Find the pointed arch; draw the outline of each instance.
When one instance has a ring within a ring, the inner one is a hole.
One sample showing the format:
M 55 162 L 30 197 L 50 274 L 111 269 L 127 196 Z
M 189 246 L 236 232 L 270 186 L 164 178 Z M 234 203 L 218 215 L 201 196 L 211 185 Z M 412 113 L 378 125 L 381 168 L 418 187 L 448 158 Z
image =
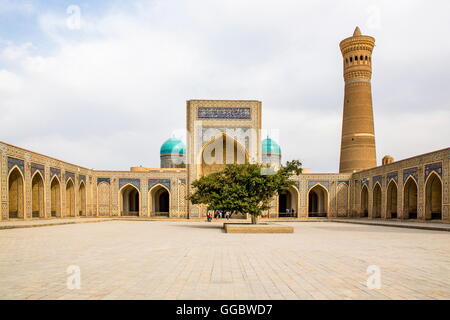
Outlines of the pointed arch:
M 373 189 L 372 193 L 373 197 L 372 210 L 372 218 L 381 218 L 381 214 L 382 196 L 382 190 L 380 182 L 376 182 Z
M 61 190 L 60 181 L 57 175 L 54 175 L 51 181 L 50 188 L 51 196 L 50 194 L 51 202 L 50 210 L 51 214 L 51 217 L 61 217 Z
M 204 145 L 198 155 L 198 163 L 200 166 L 200 175 L 204 175 L 223 170 L 226 164 L 244 164 L 249 162 L 249 154 L 247 149 L 235 139 L 225 133 L 221 133 L 213 138 Z M 230 144 L 232 144 L 232 148 L 230 153 Z
M 130 183 L 123 186 L 119 191 L 119 204 L 120 208 L 121 216 L 140 216 L 141 195 L 140 191 L 137 187 Z
M 442 202 L 443 186 L 442 181 L 439 175 L 434 171 L 426 178 L 425 184 L 425 215 L 426 219 L 441 220 L 442 218 L 442 210 L 443 200 Z
M 72 179 L 73 178 L 69 178 L 66 183 L 66 207 L 65 216 L 68 217 L 75 217 L 75 190 L 74 183 Z
M 39 171 L 41 170 L 36 170 L 31 177 L 31 179 L 34 179 L 38 174 L 43 181 L 45 180 L 43 174 Z
M 298 189 L 294 186 L 290 186 L 288 189 L 282 192 L 278 196 L 278 209 L 279 217 L 298 217 L 299 205 L 299 193 Z
M 386 209 L 386 218 L 389 219 L 395 219 L 398 217 L 397 210 L 397 206 L 398 188 L 397 184 L 394 179 L 391 179 L 388 184 L 387 191 L 386 202 L 387 200 Z
M 149 207 L 150 216 L 154 216 L 159 217 L 159 216 L 166 217 L 170 217 L 171 197 L 171 193 L 169 189 L 165 186 L 161 184 L 155 184 L 149 191 L 149 203 L 148 207 Z
M 369 191 L 367 185 L 363 185 L 362 189 L 361 190 L 361 211 L 360 213 L 361 217 L 368 217 L 369 199 Z
M 404 190 L 403 197 L 404 195 L 403 208 L 403 219 L 417 219 L 417 207 L 418 187 L 417 183 L 413 177 L 409 176 L 404 186 Z
M 21 171 L 16 164 L 9 172 L 7 182 L 8 180 L 8 213 L 9 219 L 25 219 L 25 180 L 23 175 Z
M 36 170 L 32 177 L 32 190 L 31 194 L 32 198 L 32 218 L 45 218 L 45 196 L 44 179 L 40 171 Z
M 328 190 L 320 184 L 316 184 L 309 189 L 308 194 L 308 205 L 307 203 L 308 211 L 308 217 L 327 217 L 328 213 Z
M 86 197 L 87 193 L 86 188 L 84 181 L 81 181 L 79 185 L 78 192 L 78 210 L 79 216 L 86 216 L 87 206 L 86 203 Z

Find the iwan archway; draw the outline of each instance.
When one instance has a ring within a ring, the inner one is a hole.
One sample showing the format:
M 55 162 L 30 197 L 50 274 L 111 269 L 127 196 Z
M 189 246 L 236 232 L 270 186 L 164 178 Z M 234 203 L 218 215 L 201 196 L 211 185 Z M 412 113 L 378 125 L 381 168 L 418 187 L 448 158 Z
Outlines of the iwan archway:
M 388 185 L 387 192 L 387 197 L 386 202 L 387 200 L 386 213 L 386 218 L 389 219 L 395 219 L 398 217 L 397 210 L 397 195 L 398 197 L 397 185 L 394 180 L 391 180 Z
M 71 178 L 69 178 L 66 184 L 66 209 L 65 216 L 68 217 L 75 217 L 75 191 L 74 184 Z
M 417 219 L 417 205 L 418 187 L 416 181 L 410 176 L 407 180 L 404 187 L 404 192 L 403 213 L 404 213 L 403 218 L 406 219 Z
M 84 182 L 82 181 L 79 186 L 78 195 L 78 204 L 79 216 L 86 216 L 86 188 Z
M 361 217 L 368 217 L 369 199 L 369 194 L 367 185 L 363 185 L 361 192 Z
M 428 177 L 425 184 L 425 209 L 426 219 L 441 220 L 442 218 L 442 182 L 440 177 L 433 171 Z
M 51 213 L 51 217 L 61 217 L 61 191 L 60 182 L 56 175 L 54 176 L 51 182 L 51 189 L 50 187 L 51 196 L 50 194 L 51 200 L 51 204 L 50 209 Z
M 45 217 L 44 200 L 44 181 L 42 176 L 40 172 L 36 171 L 32 178 L 32 218 L 41 218 Z
M 291 186 L 286 190 L 281 192 L 278 197 L 278 211 L 279 217 L 298 217 L 298 203 L 299 193 L 295 187 Z
M 21 171 L 16 166 L 9 172 L 8 183 L 8 193 L 9 215 L 9 219 L 25 219 L 25 200 L 24 196 L 25 194 L 24 187 L 25 189 L 24 182 L 24 178 Z
M 308 217 L 327 217 L 328 211 L 328 191 L 321 185 L 317 184 L 309 190 L 308 195 Z
M 170 217 L 170 192 L 164 185 L 159 184 L 152 187 L 149 192 L 149 208 L 151 216 L 160 217 Z
M 138 189 L 133 185 L 127 183 L 119 192 L 120 196 L 119 197 L 119 205 L 121 209 L 121 216 L 140 216 L 140 193 Z
M 382 191 L 381 187 L 379 183 L 376 183 L 373 190 L 373 199 L 372 214 L 372 218 L 381 218 L 382 196 Z
M 245 147 L 233 138 L 224 133 L 210 140 L 202 149 L 199 156 L 200 170 L 200 175 L 206 175 L 223 170 L 227 164 L 244 164 L 249 162 L 249 157 L 248 152 Z

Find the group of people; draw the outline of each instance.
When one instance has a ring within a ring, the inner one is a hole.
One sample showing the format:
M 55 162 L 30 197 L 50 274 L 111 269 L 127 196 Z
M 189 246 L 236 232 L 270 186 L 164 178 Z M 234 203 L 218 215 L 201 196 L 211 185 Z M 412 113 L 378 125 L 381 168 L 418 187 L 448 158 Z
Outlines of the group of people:
M 291 210 L 288 208 L 286 210 L 286 215 L 288 216 L 292 216 L 294 217 L 295 215 L 295 211 L 293 207 Z
M 207 218 L 208 222 L 211 222 L 213 218 L 216 219 L 226 218 L 227 220 L 230 219 L 231 213 L 229 212 L 225 212 L 222 210 L 208 210 L 207 214 Z

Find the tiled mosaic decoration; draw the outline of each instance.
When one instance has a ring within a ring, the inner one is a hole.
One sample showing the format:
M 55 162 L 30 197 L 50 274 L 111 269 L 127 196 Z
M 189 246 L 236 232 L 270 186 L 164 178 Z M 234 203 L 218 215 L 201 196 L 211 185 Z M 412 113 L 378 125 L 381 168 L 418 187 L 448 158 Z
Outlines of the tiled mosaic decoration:
M 8 157 L 8 171 L 9 171 L 15 166 L 17 166 L 21 171 L 23 175 L 24 173 L 24 161 L 22 160 L 10 157 Z
M 130 184 L 134 186 L 138 189 L 140 190 L 140 179 L 134 179 L 124 178 L 120 178 L 119 181 L 119 189 L 120 189 L 124 186 L 128 184 Z
M 169 179 L 149 179 L 148 182 L 148 188 L 149 190 L 153 187 L 158 184 L 160 184 L 164 186 L 168 189 L 170 190 L 171 188 L 171 184 Z
M 203 107 L 199 107 L 198 110 L 198 115 L 197 115 L 199 119 L 251 119 L 251 108 L 225 108 Z

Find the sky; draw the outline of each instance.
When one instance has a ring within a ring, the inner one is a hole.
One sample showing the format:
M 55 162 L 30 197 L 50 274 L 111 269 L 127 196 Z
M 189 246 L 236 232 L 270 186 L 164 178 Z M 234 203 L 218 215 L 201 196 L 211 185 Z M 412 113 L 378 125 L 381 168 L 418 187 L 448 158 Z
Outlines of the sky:
M 159 167 L 159 148 L 167 138 L 181 135 L 186 126 L 186 99 L 235 99 L 260 100 L 263 104 L 263 128 L 278 131 L 284 161 L 298 159 L 314 172 L 338 172 L 344 88 L 339 42 L 352 34 L 357 25 L 363 33 L 375 37 L 372 85 L 378 165 L 386 153 L 398 160 L 449 147 L 450 127 L 450 18 L 450 2 L 443 0 L 356 1 L 240 0 L 110 0 L 106 1 L 0 0 L 0 141 L 15 145 L 89 168 L 101 170 L 127 170 L 132 166 Z

